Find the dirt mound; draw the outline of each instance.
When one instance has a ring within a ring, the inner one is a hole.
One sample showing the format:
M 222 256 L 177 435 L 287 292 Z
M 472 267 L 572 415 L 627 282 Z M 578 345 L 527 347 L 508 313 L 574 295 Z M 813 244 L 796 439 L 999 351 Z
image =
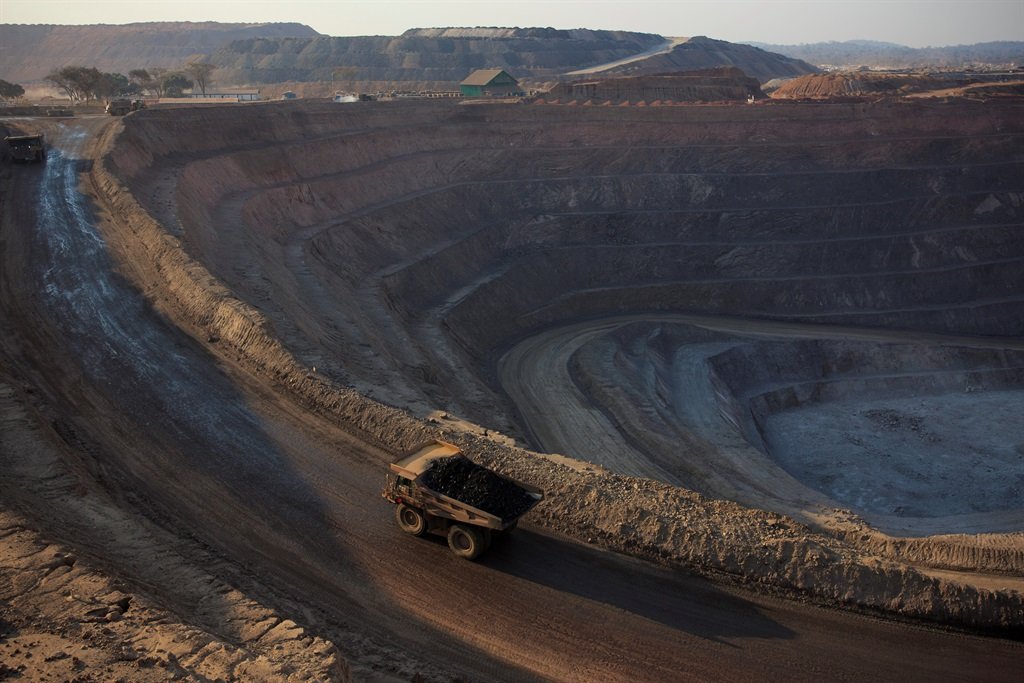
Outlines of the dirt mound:
M 734 66 L 711 69 L 645 76 L 589 79 L 560 84 L 544 95 L 545 99 L 563 101 L 584 101 L 617 103 L 624 102 L 647 102 L 746 101 L 749 97 L 764 98 L 756 79 L 751 78 Z
M 506 521 L 518 517 L 527 511 L 536 501 L 525 489 L 510 480 L 474 463 L 466 457 L 460 455 L 434 461 L 424 476 L 424 483 L 433 490 L 474 507 L 479 508 Z
M 892 74 L 863 72 L 859 71 L 837 73 L 809 74 L 786 81 L 770 94 L 774 98 L 801 99 L 824 99 L 855 96 L 902 95 L 948 87 L 952 87 L 956 82 L 953 78 L 945 80 L 922 74 Z
M 611 69 L 603 74 L 632 76 L 664 73 L 676 71 L 689 71 L 727 66 L 733 66 L 762 82 L 781 77 L 788 77 L 817 72 L 817 68 L 805 62 L 748 45 L 713 39 L 703 36 L 696 36 L 674 47 L 670 52 L 656 55 Z

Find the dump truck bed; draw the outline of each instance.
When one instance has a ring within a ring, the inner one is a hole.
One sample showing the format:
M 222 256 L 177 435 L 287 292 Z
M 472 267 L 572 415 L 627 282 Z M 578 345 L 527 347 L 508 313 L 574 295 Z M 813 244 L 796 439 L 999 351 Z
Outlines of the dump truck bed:
M 455 445 L 439 441 L 435 441 L 417 448 L 390 465 L 392 471 L 411 480 L 415 480 L 430 468 L 434 460 L 459 454 L 461 450 Z

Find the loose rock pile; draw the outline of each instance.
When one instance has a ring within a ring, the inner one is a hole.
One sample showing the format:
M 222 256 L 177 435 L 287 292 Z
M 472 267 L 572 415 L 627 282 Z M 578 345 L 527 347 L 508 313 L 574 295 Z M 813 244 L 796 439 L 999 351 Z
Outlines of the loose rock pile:
M 536 501 L 526 490 L 512 481 L 502 477 L 490 470 L 474 463 L 464 456 L 459 455 L 436 460 L 424 475 L 423 482 L 435 491 L 471 506 L 497 516 L 506 521 L 521 515 L 529 509 Z

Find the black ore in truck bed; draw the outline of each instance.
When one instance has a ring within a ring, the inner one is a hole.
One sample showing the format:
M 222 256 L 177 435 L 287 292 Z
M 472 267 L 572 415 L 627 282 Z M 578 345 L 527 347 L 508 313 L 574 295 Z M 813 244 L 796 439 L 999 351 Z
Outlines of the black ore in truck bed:
M 461 455 L 435 460 L 423 476 L 423 481 L 430 489 L 466 504 L 497 516 L 506 521 L 519 516 L 529 509 L 535 500 L 527 491 L 513 482 L 499 476 L 491 470 L 478 465 Z

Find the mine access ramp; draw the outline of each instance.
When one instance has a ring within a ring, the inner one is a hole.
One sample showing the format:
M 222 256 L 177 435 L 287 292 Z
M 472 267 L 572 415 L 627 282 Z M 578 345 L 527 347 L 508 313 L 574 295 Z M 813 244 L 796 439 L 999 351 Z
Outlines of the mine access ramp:
M 472 462 L 453 444 L 435 440 L 420 446 L 391 464 L 387 483 L 382 494 L 385 499 L 396 504 L 395 514 L 399 526 L 408 533 L 417 536 L 433 533 L 447 537 L 449 546 L 456 555 L 470 560 L 475 559 L 488 549 L 495 535 L 513 531 L 521 517 L 543 499 L 543 490 L 504 476 Z

